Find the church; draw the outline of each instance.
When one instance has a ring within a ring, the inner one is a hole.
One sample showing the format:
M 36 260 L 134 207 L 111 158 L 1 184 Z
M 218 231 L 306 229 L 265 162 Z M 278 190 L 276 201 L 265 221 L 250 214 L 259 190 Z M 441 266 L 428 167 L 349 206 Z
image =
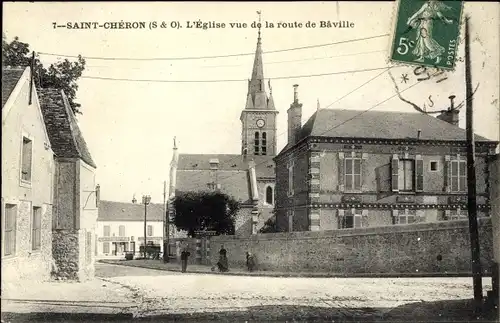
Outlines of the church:
M 193 191 L 219 191 L 233 197 L 240 202 L 240 209 L 236 217 L 235 234 L 239 236 L 246 236 L 257 233 L 267 220 L 272 216 L 275 202 L 275 165 L 273 159 L 277 154 L 277 127 L 276 122 L 278 112 L 274 106 L 271 85 L 269 80 L 269 95 L 266 90 L 263 68 L 261 33 L 259 28 L 255 55 L 251 77 L 248 81 L 248 92 L 245 105 L 240 117 L 242 129 L 241 138 L 241 150 L 239 154 L 179 154 L 174 140 L 173 156 L 170 168 L 170 185 L 169 198 L 170 202 L 178 193 Z

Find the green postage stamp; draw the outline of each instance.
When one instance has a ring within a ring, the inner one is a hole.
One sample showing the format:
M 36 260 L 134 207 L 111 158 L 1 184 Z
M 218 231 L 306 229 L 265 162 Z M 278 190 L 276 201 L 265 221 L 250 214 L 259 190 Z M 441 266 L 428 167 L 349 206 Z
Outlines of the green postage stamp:
M 459 39 L 462 11 L 462 1 L 458 0 L 439 1 L 437 0 L 397 0 L 397 15 L 393 33 L 392 46 L 390 56 L 390 60 L 394 62 L 405 63 L 413 65 L 426 66 L 449 70 L 454 69 Z

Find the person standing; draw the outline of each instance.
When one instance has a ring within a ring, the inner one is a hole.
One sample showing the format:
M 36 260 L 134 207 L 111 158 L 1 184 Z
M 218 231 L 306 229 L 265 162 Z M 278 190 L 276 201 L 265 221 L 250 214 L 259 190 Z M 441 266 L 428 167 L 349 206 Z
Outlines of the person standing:
M 185 273 L 187 269 L 187 266 L 188 258 L 190 255 L 190 253 L 187 248 L 188 247 L 184 247 L 181 253 L 181 272 Z
M 228 265 L 227 252 L 223 245 L 221 245 L 221 248 L 219 252 L 219 260 L 217 264 L 218 268 L 220 272 L 227 272 L 228 270 Z

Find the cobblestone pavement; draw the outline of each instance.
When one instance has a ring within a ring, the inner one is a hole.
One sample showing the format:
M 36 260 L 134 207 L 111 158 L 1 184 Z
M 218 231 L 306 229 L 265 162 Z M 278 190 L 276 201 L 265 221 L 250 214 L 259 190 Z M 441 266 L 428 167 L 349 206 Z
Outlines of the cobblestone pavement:
M 192 273 L 182 273 L 107 264 L 96 264 L 96 280 L 83 283 L 46 283 L 10 293 L 10 301 L 2 294 L 2 312 L 8 311 L 9 316 L 1 315 L 5 322 L 48 321 L 81 322 L 114 321 L 126 322 L 147 321 L 167 322 L 174 321 L 221 321 L 225 322 L 266 321 L 311 321 L 410 322 L 415 319 L 421 322 L 446 321 L 466 321 L 473 319 L 467 299 L 471 299 L 472 285 L 470 278 L 295 278 L 232 276 Z M 491 280 L 485 278 L 484 289 L 490 288 Z
M 472 283 L 470 278 L 291 278 L 230 276 L 206 274 L 169 272 L 131 267 L 107 265 L 102 264 L 98 272 L 105 279 L 137 291 L 138 305 L 135 317 L 144 317 L 167 314 L 173 317 L 189 313 L 192 318 L 199 317 L 202 312 L 205 317 L 213 312 L 212 318 L 234 317 L 260 319 L 324 319 L 378 321 L 383 320 L 392 309 L 412 303 L 435 302 L 444 300 L 457 302 L 471 298 Z M 459 317 L 463 315 L 441 306 L 440 313 L 433 309 L 436 318 Z M 412 316 L 429 315 L 428 310 L 418 309 L 409 309 Z M 485 289 L 489 287 L 490 279 L 485 279 Z

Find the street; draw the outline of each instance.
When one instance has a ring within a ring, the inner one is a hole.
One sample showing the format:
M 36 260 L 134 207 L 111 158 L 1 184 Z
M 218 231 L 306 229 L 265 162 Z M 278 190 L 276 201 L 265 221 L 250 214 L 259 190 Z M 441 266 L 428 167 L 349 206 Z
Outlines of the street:
M 2 294 L 2 319 L 7 322 L 42 321 L 86 322 L 97 321 L 116 321 L 125 322 L 146 320 L 162 322 L 177 320 L 183 321 L 206 320 L 233 322 L 238 321 L 300 320 L 357 321 L 369 322 L 380 321 L 392 322 L 411 319 L 423 322 L 436 321 L 466 321 L 472 319 L 469 306 L 472 292 L 472 279 L 468 278 L 289 278 L 234 276 L 171 272 L 126 266 L 96 263 L 96 280 L 80 283 L 67 283 L 53 282 L 12 289 Z M 491 279 L 484 279 L 484 289 L 491 288 Z

